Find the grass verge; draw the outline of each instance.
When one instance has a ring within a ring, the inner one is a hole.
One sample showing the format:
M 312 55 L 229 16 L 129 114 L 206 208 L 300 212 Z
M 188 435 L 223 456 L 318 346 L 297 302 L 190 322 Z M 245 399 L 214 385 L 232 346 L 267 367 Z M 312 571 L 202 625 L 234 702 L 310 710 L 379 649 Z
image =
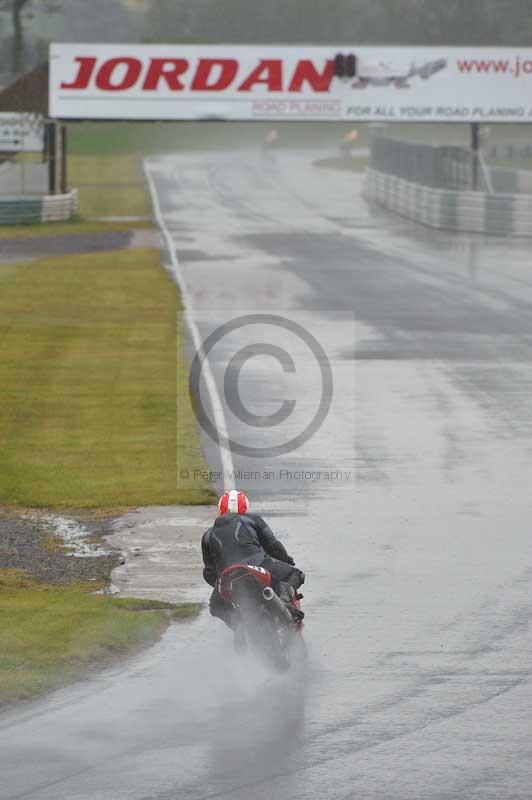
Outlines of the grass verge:
M 152 208 L 143 173 L 142 160 L 144 156 L 142 149 L 142 136 L 137 145 L 138 149 L 128 152 L 113 150 L 106 147 L 107 141 L 101 130 L 91 128 L 93 137 L 93 147 L 87 151 L 84 147 L 80 153 L 70 143 L 68 149 L 67 172 L 68 186 L 78 188 L 79 212 L 78 224 L 81 220 L 102 217 L 141 217 L 151 224 Z M 36 154 L 19 154 L 16 160 L 31 163 L 36 163 Z M 137 227 L 138 223 L 145 220 L 129 220 L 129 227 Z M 47 223 L 39 226 L 43 229 L 52 226 L 57 226 L 57 223 Z M 123 130 L 124 141 L 128 142 L 128 137 Z M 22 225 L 18 228 L 30 227 Z M 135 136 L 139 139 L 138 131 Z
M 153 125 L 139 123 L 131 125 L 112 124 L 106 129 L 99 125 L 71 126 L 69 141 L 68 178 L 70 185 L 78 187 L 79 211 L 83 217 L 116 216 L 151 216 L 152 211 L 142 167 L 143 156 L 155 150 Z M 172 138 L 163 136 L 163 140 L 171 144 Z
M 167 625 L 169 618 L 184 619 L 196 616 L 200 608 L 198 604 L 186 604 L 179 606 L 163 602 L 111 597 L 91 594 L 81 585 L 62 587 L 40 584 L 26 578 L 22 572 L 13 570 L 0 570 L 0 706 L 16 701 L 30 698 L 63 685 L 83 675 L 93 665 L 109 664 L 116 658 L 155 641 Z
M 128 231 L 139 229 L 148 229 L 153 228 L 153 223 L 146 221 L 91 222 L 78 218 L 68 222 L 51 222 L 44 224 L 28 224 L 8 226 L 0 226 L 0 239 L 45 237 L 52 236 L 65 236 L 70 235 Z
M 334 169 L 352 172 L 363 172 L 368 166 L 368 158 L 362 157 L 333 157 L 314 161 L 313 165 L 317 167 Z
M 195 422 L 188 396 L 188 378 L 181 304 L 174 286 L 161 266 L 157 249 L 138 249 L 35 260 L 0 267 L 0 385 L 4 388 L 0 410 L 0 450 L 3 459 L 0 474 L 0 504 L 23 507 L 69 508 L 110 508 L 158 504 L 192 504 L 212 502 L 213 494 L 205 482 L 179 478 L 180 469 L 202 469 L 203 464 Z
M 273 125 L 279 133 L 281 146 L 298 149 L 309 147 L 314 149 L 339 145 L 343 137 L 353 126 L 352 122 L 308 122 L 303 125 L 297 122 L 275 122 L 267 121 L 225 122 L 200 120 L 202 121 L 155 122 L 129 121 L 101 122 L 95 121 L 69 124 L 69 152 L 78 155 L 122 155 L 130 153 L 148 155 L 166 152 L 196 152 L 208 150 L 237 150 L 251 147 L 259 148 Z M 367 142 L 367 130 L 365 125 L 357 125 L 360 134 L 359 144 Z
M 68 164 L 70 185 L 78 187 L 79 193 L 79 212 L 84 217 L 107 216 L 151 216 L 151 204 L 142 170 L 142 154 L 130 153 L 123 155 L 102 153 L 91 155 L 70 155 Z

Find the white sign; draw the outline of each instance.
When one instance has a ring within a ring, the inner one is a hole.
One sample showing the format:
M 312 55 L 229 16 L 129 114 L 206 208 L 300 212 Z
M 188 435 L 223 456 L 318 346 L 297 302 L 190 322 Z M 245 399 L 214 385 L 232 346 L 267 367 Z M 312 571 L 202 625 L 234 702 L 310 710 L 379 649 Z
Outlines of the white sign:
M 43 118 L 38 115 L 27 113 L 4 112 L 0 114 L 0 152 L 12 152 L 27 151 L 31 152 L 42 151 L 44 143 L 44 125 Z
M 513 122 L 532 122 L 532 49 L 500 48 L 314 46 L 144 45 L 56 44 L 50 45 L 50 115 L 57 118 L 287 120 Z M 349 79 L 334 78 L 334 58 L 337 53 L 354 54 L 357 60 L 356 77 Z

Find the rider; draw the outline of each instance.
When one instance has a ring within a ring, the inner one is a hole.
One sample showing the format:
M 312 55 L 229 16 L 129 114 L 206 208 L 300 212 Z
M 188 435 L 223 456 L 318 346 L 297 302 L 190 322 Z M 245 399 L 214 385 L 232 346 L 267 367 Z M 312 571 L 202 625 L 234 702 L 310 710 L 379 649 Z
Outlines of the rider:
M 202 538 L 202 551 L 204 564 L 203 575 L 205 581 L 214 587 L 210 600 L 210 611 L 212 615 L 223 620 L 229 627 L 233 627 L 232 606 L 223 600 L 218 591 L 217 579 L 224 569 L 234 564 L 240 563 L 263 567 L 271 574 L 272 588 L 286 603 L 295 620 L 303 619 L 303 612 L 289 604 L 289 600 L 305 580 L 305 574 L 298 569 L 282 544 L 275 536 L 263 518 L 257 514 L 248 513 L 249 503 L 245 494 L 236 490 L 230 490 L 221 496 L 218 503 L 219 514 L 212 527 L 205 532 Z

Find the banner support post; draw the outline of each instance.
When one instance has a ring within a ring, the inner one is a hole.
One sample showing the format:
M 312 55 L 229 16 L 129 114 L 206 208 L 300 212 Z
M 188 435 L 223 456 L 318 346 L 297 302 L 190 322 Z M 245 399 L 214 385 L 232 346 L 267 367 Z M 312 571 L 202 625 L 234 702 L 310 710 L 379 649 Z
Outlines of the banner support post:
M 67 127 L 63 123 L 60 128 L 60 150 L 61 154 L 60 171 L 60 191 L 62 194 L 66 194 L 68 190 L 67 167 Z
M 50 121 L 48 124 L 48 156 L 49 162 L 48 166 L 49 176 L 49 192 L 52 196 L 56 194 L 57 186 L 56 174 L 57 164 L 57 144 L 56 125 L 55 121 Z
M 474 191 L 477 191 L 479 187 L 479 161 L 480 139 L 480 124 L 474 121 L 471 125 L 471 148 L 473 152 L 472 175 L 472 187 Z

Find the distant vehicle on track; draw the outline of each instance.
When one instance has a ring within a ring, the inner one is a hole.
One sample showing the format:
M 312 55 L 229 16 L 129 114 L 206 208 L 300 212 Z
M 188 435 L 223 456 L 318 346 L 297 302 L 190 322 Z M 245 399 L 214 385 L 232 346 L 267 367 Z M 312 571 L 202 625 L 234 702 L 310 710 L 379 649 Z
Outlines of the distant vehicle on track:
M 355 147 L 359 137 L 358 131 L 356 129 L 352 129 L 344 135 L 340 143 L 340 151 L 341 155 L 347 156 L 351 155 L 353 148 Z
M 263 147 L 268 148 L 273 148 L 278 144 L 279 140 L 279 133 L 277 129 L 274 128 L 269 130 L 264 138 L 263 143 Z

